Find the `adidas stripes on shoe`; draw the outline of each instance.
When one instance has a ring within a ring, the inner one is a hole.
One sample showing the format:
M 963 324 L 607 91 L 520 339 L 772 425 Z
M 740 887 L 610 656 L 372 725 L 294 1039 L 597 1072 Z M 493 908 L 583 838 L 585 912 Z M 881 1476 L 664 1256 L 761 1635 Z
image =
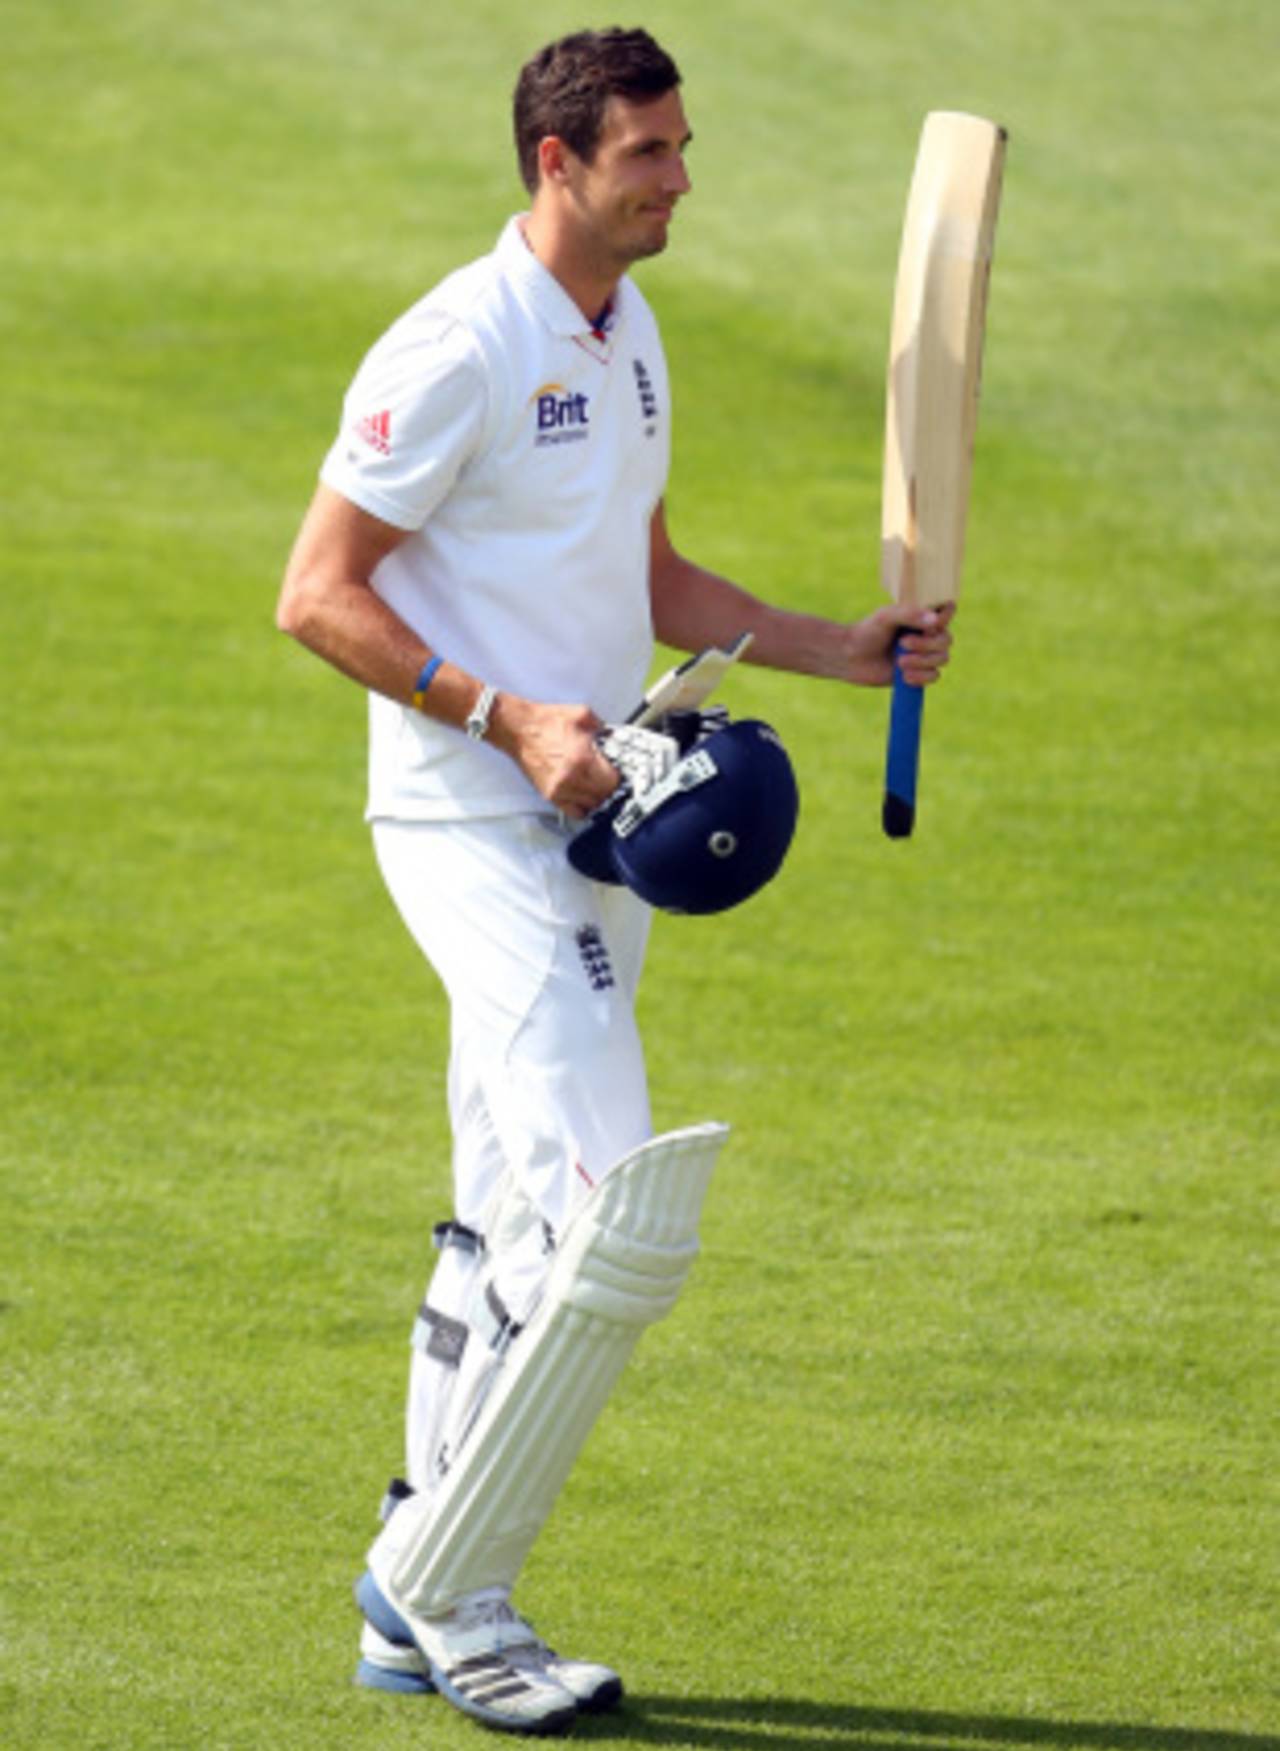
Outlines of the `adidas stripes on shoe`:
M 561 1732 L 567 1724 L 557 1719 L 566 1697 L 573 1711 L 600 1712 L 615 1706 L 624 1692 L 620 1676 L 604 1665 L 560 1658 L 512 1608 L 504 1593 L 495 1590 L 477 1596 L 444 1619 L 418 1621 L 418 1636 L 366 1572 L 356 1586 L 356 1601 L 365 1617 L 356 1682 L 367 1687 L 405 1694 L 426 1694 L 436 1689 L 459 1709 L 490 1726 L 518 1732 Z

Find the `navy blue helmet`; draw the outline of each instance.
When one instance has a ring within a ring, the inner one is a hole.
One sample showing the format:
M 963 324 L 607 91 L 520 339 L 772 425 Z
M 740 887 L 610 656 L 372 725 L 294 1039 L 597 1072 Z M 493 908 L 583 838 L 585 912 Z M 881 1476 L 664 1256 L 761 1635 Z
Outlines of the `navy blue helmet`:
M 730 909 L 752 896 L 778 873 L 793 838 L 798 812 L 798 791 L 791 763 L 776 731 L 758 719 L 719 725 L 693 743 L 665 776 L 637 797 L 623 784 L 568 847 L 572 866 L 593 879 L 625 885 L 656 909 L 683 914 L 710 914 Z

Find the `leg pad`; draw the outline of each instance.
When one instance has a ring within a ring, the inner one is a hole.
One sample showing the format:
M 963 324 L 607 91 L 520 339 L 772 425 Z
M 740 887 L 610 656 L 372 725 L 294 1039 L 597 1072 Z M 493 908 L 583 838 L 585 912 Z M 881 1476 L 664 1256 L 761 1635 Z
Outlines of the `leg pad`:
M 604 1178 L 566 1228 L 539 1309 L 509 1354 L 458 1457 L 431 1496 L 415 1496 L 402 1504 L 370 1552 L 370 1568 L 383 1592 L 402 1611 L 427 1617 L 444 1613 L 472 1591 L 511 1585 L 643 1330 L 673 1307 L 698 1250 L 697 1230 L 706 1189 L 728 1128 L 709 1123 L 656 1138 L 624 1158 Z

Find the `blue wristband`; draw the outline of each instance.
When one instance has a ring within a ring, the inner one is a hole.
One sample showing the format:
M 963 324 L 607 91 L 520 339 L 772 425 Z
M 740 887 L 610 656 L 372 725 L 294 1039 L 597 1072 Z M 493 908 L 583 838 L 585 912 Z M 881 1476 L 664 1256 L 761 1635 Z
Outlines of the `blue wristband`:
M 443 656 L 435 655 L 429 659 L 422 669 L 417 679 L 412 695 L 412 705 L 421 712 L 424 708 L 425 696 L 436 673 L 444 661 Z

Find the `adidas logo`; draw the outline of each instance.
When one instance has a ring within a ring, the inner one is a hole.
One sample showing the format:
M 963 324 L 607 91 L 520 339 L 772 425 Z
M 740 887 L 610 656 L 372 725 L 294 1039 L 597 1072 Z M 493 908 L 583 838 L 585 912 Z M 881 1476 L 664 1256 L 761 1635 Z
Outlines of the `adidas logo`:
M 391 452 L 390 423 L 392 419 L 388 410 L 363 417 L 356 425 L 356 434 L 381 455 L 388 456 Z

